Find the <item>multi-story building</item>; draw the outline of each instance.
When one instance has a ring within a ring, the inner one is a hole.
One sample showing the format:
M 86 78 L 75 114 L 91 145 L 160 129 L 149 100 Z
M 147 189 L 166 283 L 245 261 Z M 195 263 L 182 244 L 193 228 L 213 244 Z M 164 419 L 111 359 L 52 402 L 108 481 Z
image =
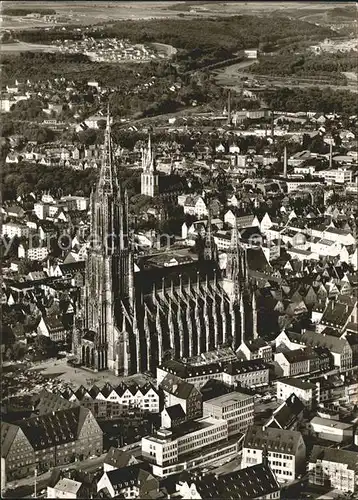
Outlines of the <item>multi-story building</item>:
M 191 476 L 185 481 L 177 482 L 176 487 L 177 495 L 181 498 L 187 500 L 197 500 L 211 498 L 221 498 L 247 500 L 261 499 L 259 500 L 280 499 L 280 487 L 271 469 L 267 463 L 261 463 L 245 469 L 218 476 L 213 474 L 209 474 L 201 476 L 195 475 Z
M 275 353 L 274 359 L 279 365 L 282 369 L 284 377 L 289 377 L 300 374 L 310 372 L 310 363 L 313 356 L 314 356 L 311 349 L 304 348 L 300 349 L 296 349 L 292 351 L 286 350 L 282 352 Z
M 269 382 L 269 366 L 261 359 L 255 360 L 240 360 L 225 362 L 212 363 L 194 366 L 178 361 L 171 360 L 164 363 L 157 369 L 157 383 L 159 384 L 168 373 L 172 373 L 189 382 L 199 389 L 209 380 L 214 379 L 219 380 L 233 387 L 236 383 L 240 383 L 242 387 L 258 387 L 267 385 Z
M 108 493 L 110 498 L 156 498 L 159 493 L 159 481 L 152 474 L 140 467 L 140 464 L 137 464 L 108 471 L 105 471 L 98 481 L 97 486 L 97 492 L 104 490 Z
M 28 238 L 30 231 L 29 227 L 25 224 L 9 222 L 2 224 L 2 236 L 6 236 L 5 235 L 9 238 L 17 237 L 19 238 L 24 237 Z
M 242 468 L 249 467 L 255 464 L 262 462 L 265 454 L 274 473 L 279 482 L 287 482 L 292 481 L 305 470 L 306 447 L 304 441 L 300 432 L 273 428 L 269 427 L 265 429 L 257 426 L 250 426 L 244 438 L 242 460 Z
M 257 338 L 250 341 L 246 341 L 241 344 L 237 353 L 243 354 L 247 360 L 263 359 L 263 361 L 268 363 L 272 361 L 272 346 L 261 338 Z
M 228 423 L 228 436 L 230 437 L 240 433 L 245 433 L 248 427 L 253 424 L 254 416 L 254 399 L 252 395 L 245 394 L 238 392 L 232 392 L 227 394 L 208 400 L 203 403 L 203 416 L 226 420 Z
M 26 248 L 26 245 L 20 244 L 18 248 L 18 256 L 21 260 L 21 258 L 26 258 L 30 260 L 41 261 L 45 259 L 46 259 L 50 252 L 50 249 L 46 246 L 38 246 Z
M 352 182 L 352 178 L 353 172 L 351 169 L 343 168 L 336 169 L 328 170 L 323 170 L 316 173 L 316 175 L 324 179 L 327 184 L 337 183 L 344 184 Z
M 180 404 L 188 420 L 196 418 L 202 415 L 202 396 L 199 390 L 193 385 L 172 374 L 167 374 L 165 378 L 160 383 L 159 387 L 164 392 L 165 406 L 170 407 Z
M 115 388 L 108 383 L 102 388 L 95 386 L 88 389 L 82 386 L 75 391 L 68 388 L 62 392 L 62 397 L 72 402 L 76 402 L 90 409 L 96 417 L 102 417 L 119 415 L 129 409 L 138 409 L 144 412 L 155 413 L 160 413 L 160 395 L 158 390 L 150 383 L 141 386 L 122 383 Z
M 33 474 L 35 466 L 39 473 L 59 465 L 63 465 L 74 461 L 76 457 L 83 460 L 85 458 L 95 454 L 101 454 L 103 449 L 103 433 L 90 410 L 80 406 L 34 417 L 11 424 L 5 422 L 1 422 L 2 448 L 2 457 L 4 461 L 6 480 L 10 481 Z
M 216 419 L 212 417 L 206 417 L 192 421 L 187 422 L 178 427 L 171 430 L 161 428 L 153 435 L 142 438 L 142 457 L 151 464 L 153 474 L 160 477 L 164 477 L 181 472 L 184 470 L 189 470 L 204 466 L 220 459 L 230 459 L 237 455 L 239 447 L 237 436 L 228 440 L 228 421 L 221 419 Z
M 339 443 L 352 444 L 353 440 L 353 427 L 354 427 L 352 423 L 346 423 L 336 420 L 329 418 L 323 418 L 316 415 L 310 422 L 309 427 L 312 434 L 317 436 L 328 441 Z
M 344 338 L 338 338 L 332 335 L 328 335 L 311 331 L 305 331 L 302 336 L 302 342 L 311 347 L 322 347 L 328 349 L 333 357 L 333 364 L 341 370 L 351 369 L 352 363 L 353 356 L 352 349 L 348 341 Z M 349 307 L 342 304 L 342 309 Z M 326 313 L 325 311 L 322 319 L 325 317 Z M 325 324 L 325 328 L 329 325 Z M 332 328 L 335 325 L 331 324 Z
M 358 488 L 358 454 L 353 451 L 348 451 L 340 449 L 324 447 L 315 445 L 310 456 L 308 465 L 309 479 L 309 483 L 321 486 L 326 486 L 344 492 L 356 492 Z
M 320 386 L 319 382 L 315 383 L 307 382 L 302 380 L 298 378 L 287 378 L 283 380 L 278 380 L 276 383 L 276 394 L 278 401 L 285 401 L 293 394 L 299 398 L 305 406 L 306 408 L 311 409 L 319 402 L 320 398 Z

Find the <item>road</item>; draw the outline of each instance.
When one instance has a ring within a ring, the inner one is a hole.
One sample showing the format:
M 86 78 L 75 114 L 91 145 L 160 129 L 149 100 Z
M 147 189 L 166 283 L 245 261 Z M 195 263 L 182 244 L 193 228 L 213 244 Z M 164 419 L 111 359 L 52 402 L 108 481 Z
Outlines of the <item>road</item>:
M 37 493 L 46 488 L 51 476 L 52 471 L 55 469 L 64 469 L 68 468 L 80 470 L 87 472 L 93 472 L 102 467 L 104 459 L 107 453 L 105 453 L 98 457 L 79 462 L 75 462 L 64 466 L 64 465 L 52 468 L 52 470 L 37 476 Z M 18 498 L 31 495 L 34 491 L 34 477 L 28 477 L 7 483 L 7 491 L 3 495 L 4 498 Z
M 318 80 L 312 80 L 308 78 L 286 77 L 281 77 L 251 73 L 244 71 L 247 67 L 259 62 L 257 59 L 252 61 L 246 61 L 247 64 L 240 63 L 225 67 L 221 70 L 215 70 L 217 84 L 225 87 L 229 87 L 243 89 L 243 83 L 242 78 L 247 78 L 250 80 L 264 81 L 264 84 L 269 83 L 270 87 L 275 86 L 279 87 L 300 88 L 309 88 L 313 87 L 326 88 L 331 88 L 335 90 L 344 90 L 354 92 L 358 92 L 358 87 L 356 84 L 348 85 L 337 85 L 326 82 L 321 82 Z

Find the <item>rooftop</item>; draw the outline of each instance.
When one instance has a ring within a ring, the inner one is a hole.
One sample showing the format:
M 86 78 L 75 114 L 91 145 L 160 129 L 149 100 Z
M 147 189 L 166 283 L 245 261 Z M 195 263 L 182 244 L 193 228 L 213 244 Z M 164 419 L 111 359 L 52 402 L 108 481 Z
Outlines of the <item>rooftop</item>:
M 246 394 L 238 392 L 230 392 L 232 393 L 225 394 L 206 401 L 204 404 L 210 404 L 218 407 L 222 407 L 228 404 L 232 404 L 236 402 L 244 401 L 249 399 L 253 401 L 253 396 Z

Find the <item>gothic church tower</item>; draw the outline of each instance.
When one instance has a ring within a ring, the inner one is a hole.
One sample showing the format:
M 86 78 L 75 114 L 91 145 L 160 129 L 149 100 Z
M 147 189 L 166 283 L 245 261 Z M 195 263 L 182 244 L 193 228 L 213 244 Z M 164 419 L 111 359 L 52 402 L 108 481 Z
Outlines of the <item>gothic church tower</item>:
M 84 322 L 85 334 L 82 339 L 82 365 L 97 371 L 109 369 L 116 372 L 120 372 L 119 361 L 123 357 L 123 353 L 119 356 L 118 352 L 122 334 L 119 330 L 121 326 L 121 310 L 120 301 L 129 300 L 132 292 L 130 288 L 133 261 L 130 257 L 130 246 L 128 230 L 128 202 L 126 193 L 122 193 L 116 174 L 113 161 L 109 113 L 108 115 L 105 136 L 105 143 L 99 178 L 95 191 L 91 193 L 90 205 L 91 209 L 91 241 L 87 259 L 84 298 L 85 307 Z
M 156 170 L 156 166 L 155 159 L 151 143 L 151 139 L 150 135 L 149 135 L 147 148 L 142 149 L 142 163 L 141 186 L 141 194 L 153 197 L 157 195 L 159 191 L 159 178 L 158 174 Z

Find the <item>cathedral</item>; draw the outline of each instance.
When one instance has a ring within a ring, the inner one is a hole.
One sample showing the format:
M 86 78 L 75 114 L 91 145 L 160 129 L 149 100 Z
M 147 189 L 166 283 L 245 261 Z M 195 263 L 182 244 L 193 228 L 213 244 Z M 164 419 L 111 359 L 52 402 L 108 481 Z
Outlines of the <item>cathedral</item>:
M 256 306 L 255 294 L 249 283 L 247 257 L 247 251 L 241 247 L 238 237 L 238 231 L 234 228 L 225 273 L 219 268 L 214 240 L 211 234 L 210 216 L 198 261 L 173 267 L 152 268 L 145 265 L 145 257 L 136 260 L 129 235 L 128 220 L 128 199 L 118 182 L 112 155 L 110 121 L 107 117 L 104 150 L 98 183 L 90 198 L 91 222 L 91 242 L 87 257 L 85 284 L 74 322 L 73 341 L 73 351 L 82 366 L 93 371 L 110 370 L 116 374 L 125 376 L 144 371 L 154 372 L 156 367 L 169 358 L 187 358 L 225 346 L 231 346 L 237 350 L 247 334 L 251 335 L 256 327 Z M 150 140 L 147 151 L 151 151 Z

